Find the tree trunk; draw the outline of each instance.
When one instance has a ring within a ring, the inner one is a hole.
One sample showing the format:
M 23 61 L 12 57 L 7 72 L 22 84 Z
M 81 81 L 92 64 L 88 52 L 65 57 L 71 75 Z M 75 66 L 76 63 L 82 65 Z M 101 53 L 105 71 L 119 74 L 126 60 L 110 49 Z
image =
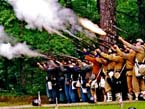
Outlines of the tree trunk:
M 138 13 L 139 27 L 139 31 L 141 34 L 141 36 L 140 37 L 145 40 L 145 0 L 137 0 L 138 8 Z
M 105 40 L 104 42 L 100 42 L 105 44 L 103 45 L 110 46 L 110 44 L 105 42 L 111 42 L 115 43 L 116 41 L 115 37 L 116 35 L 116 31 L 114 27 L 112 26 L 114 26 L 116 21 L 115 17 L 115 13 L 116 7 L 115 0 L 99 0 L 98 4 L 99 3 L 100 5 L 99 6 L 100 12 L 99 10 L 100 14 L 100 26 L 103 30 L 107 32 L 107 34 L 108 35 L 99 37 L 103 40 Z M 102 51 L 106 51 L 106 50 L 103 46 L 99 47 L 104 50 Z
M 4 85 L 6 90 L 9 90 L 9 84 L 8 75 L 9 77 L 8 72 L 9 60 L 6 58 L 4 58 L 4 74 L 5 84 Z
M 19 58 L 19 68 L 20 78 L 19 83 L 20 81 L 20 88 L 23 93 L 27 92 L 26 91 L 25 89 L 26 81 L 26 76 L 24 72 L 24 59 L 23 58 Z

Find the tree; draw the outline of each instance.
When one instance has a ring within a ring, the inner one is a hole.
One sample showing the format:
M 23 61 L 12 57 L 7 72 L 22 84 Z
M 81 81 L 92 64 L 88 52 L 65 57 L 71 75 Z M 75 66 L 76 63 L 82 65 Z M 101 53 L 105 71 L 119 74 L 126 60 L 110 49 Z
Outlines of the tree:
M 100 12 L 99 10 L 100 16 L 100 26 L 103 30 L 107 32 L 107 35 L 105 36 L 101 36 L 101 39 L 106 41 L 107 42 L 114 42 L 115 44 L 115 40 L 116 40 L 114 35 L 116 34 L 116 31 L 114 27 L 112 26 L 114 26 L 116 21 L 115 16 L 116 5 L 115 4 L 115 0 L 99 0 L 98 4 L 99 3 L 100 5 L 99 6 Z M 105 43 L 105 44 L 109 46 L 109 43 Z M 105 50 L 105 48 L 102 49 Z
M 124 31 L 117 31 L 117 35 L 118 34 L 122 36 L 129 41 L 135 41 L 136 38 L 139 37 L 140 32 L 138 30 L 139 26 L 138 19 L 138 11 L 137 0 L 117 0 L 116 3 L 116 20 L 117 26 L 123 30 Z
M 74 55 L 76 54 L 74 45 L 69 41 L 55 34 L 49 34 L 45 31 L 41 32 L 37 30 L 29 30 L 25 28 L 25 22 L 19 21 L 16 17 L 11 6 L 4 0 L 0 0 L 0 25 L 4 26 L 4 29 L 7 34 L 17 40 L 16 43 L 25 41 L 32 49 L 38 50 L 42 53 L 43 53 L 47 54 L 49 51 L 55 54 L 61 54 L 59 53 Z M 21 92 L 25 94 L 36 94 L 39 89 L 44 95 L 45 91 L 45 86 L 44 88 L 45 81 L 45 77 L 46 73 L 40 73 L 44 71 L 42 71 L 35 65 L 37 61 L 42 61 L 42 59 L 40 58 L 32 58 L 32 59 L 27 57 L 16 59 L 8 60 L 3 57 L 0 61 L 0 81 L 4 83 L 5 84 L 0 84 L 0 88 L 4 89 L 5 90 L 9 90 L 13 89 L 20 93 L 21 95 Z M 13 83 L 13 79 L 15 75 L 17 82 Z
M 138 16 L 139 26 L 139 30 L 141 34 L 141 36 L 144 40 L 145 38 L 145 0 L 137 0 L 138 8 Z
M 113 25 L 118 24 L 116 25 L 124 30 L 129 34 L 117 31 L 117 33 L 123 36 L 127 39 L 135 40 L 140 34 L 145 35 L 144 27 L 145 25 L 145 8 L 144 0 L 58 0 L 62 5 L 73 10 L 78 16 L 87 18 L 97 24 L 100 20 L 100 26 L 109 34 L 100 37 L 104 40 L 104 44 L 110 46 L 110 44 L 105 42 L 115 42 L 114 35 L 110 35 L 109 32 L 116 34 L 116 31 Z M 44 53 L 52 52 L 54 54 L 58 54 L 62 53 L 74 56 L 78 56 L 76 52 L 77 46 L 92 48 L 87 46 L 92 44 L 93 42 L 89 40 L 84 44 L 78 42 L 78 40 L 71 41 L 58 36 L 54 34 L 49 34 L 45 31 L 41 32 L 37 30 L 29 30 L 25 28 L 25 23 L 18 20 L 15 15 L 11 6 L 4 0 L 0 0 L 0 25 L 3 25 L 7 34 L 14 37 L 19 43 L 24 41 L 34 49 L 37 49 Z M 46 73 L 38 69 L 39 68 L 35 65 L 37 61 L 41 61 L 41 58 L 31 58 L 25 57 L 21 59 L 17 59 L 7 60 L 2 57 L 0 60 L 0 83 L 1 81 L 0 88 L 8 89 L 13 86 L 16 91 L 26 91 L 27 94 L 36 94 L 38 90 L 45 93 L 45 88 L 44 86 Z M 88 39 L 82 35 L 78 34 L 82 39 L 86 41 Z M 17 82 L 13 82 L 11 78 L 16 78 Z M 142 32 L 139 32 L 138 29 L 139 25 Z M 71 40 L 73 38 L 68 36 Z M 94 42 L 98 42 L 95 39 Z M 68 34 L 63 34 L 66 35 Z

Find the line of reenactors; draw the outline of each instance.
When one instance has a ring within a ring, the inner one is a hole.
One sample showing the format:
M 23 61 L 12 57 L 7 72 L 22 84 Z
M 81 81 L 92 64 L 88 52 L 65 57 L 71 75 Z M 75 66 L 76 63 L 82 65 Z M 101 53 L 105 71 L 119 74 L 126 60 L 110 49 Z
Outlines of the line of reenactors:
M 135 44 L 131 44 L 126 41 L 121 37 L 119 37 L 119 40 L 123 43 L 123 47 L 121 48 L 116 45 L 114 45 L 109 49 L 107 53 L 100 50 L 101 49 L 96 49 L 93 51 L 93 55 L 89 53 L 86 49 L 83 49 L 84 57 L 85 61 L 78 60 L 74 59 L 70 59 L 59 61 L 55 59 L 50 59 L 45 63 L 37 63 L 40 68 L 46 71 L 47 71 L 46 82 L 46 90 L 48 98 L 50 103 L 54 103 L 58 102 L 63 103 L 86 102 L 91 102 L 93 103 L 97 101 L 107 101 L 107 102 L 111 101 L 134 100 L 145 100 L 145 48 L 144 41 L 141 39 L 137 39 Z

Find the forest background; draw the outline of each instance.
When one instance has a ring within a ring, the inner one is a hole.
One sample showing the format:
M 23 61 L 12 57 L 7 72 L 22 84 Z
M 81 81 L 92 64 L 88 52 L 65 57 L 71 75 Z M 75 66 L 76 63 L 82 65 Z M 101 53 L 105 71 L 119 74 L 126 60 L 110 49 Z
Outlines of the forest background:
M 12 7 L 4 0 L 0 0 L 0 25 L 3 25 L 7 34 L 16 38 L 18 42 L 26 42 L 33 49 L 39 50 L 42 53 L 47 54 L 51 54 L 55 55 L 60 54 L 65 54 L 79 58 L 81 58 L 80 54 L 77 51 L 78 47 L 73 43 L 71 41 L 61 37 L 58 35 L 54 34 L 50 34 L 46 31 L 42 31 L 26 29 L 25 26 L 25 22 L 21 21 L 19 21 L 16 17 Z M 45 89 L 45 80 L 46 72 L 39 69 L 36 63 L 41 61 L 44 59 L 38 58 L 33 58 L 27 57 L 15 58 L 10 60 L 6 59 L 8 58 L 0 57 L 0 94 L 7 95 L 5 94 L 14 95 L 36 95 L 39 90 L 44 95 L 46 94 Z M 115 7 L 116 8 L 115 13 L 116 20 L 115 24 L 119 27 L 118 32 L 116 29 L 117 35 L 121 35 L 123 37 L 127 40 L 129 40 L 133 41 L 137 38 L 141 38 L 144 39 L 145 37 L 145 0 L 116 0 Z M 78 16 L 86 18 L 87 18 L 98 25 L 100 21 L 99 6 L 99 0 L 59 0 L 60 4 L 64 7 L 67 7 L 72 9 Z M 87 38 L 78 34 L 77 36 L 82 38 L 85 42 Z M 68 37 L 71 37 L 67 34 L 64 34 Z M 95 45 L 98 46 L 97 43 L 97 39 Z M 107 0 L 110 1 L 114 2 L 114 0 Z M 92 44 L 93 43 L 88 41 L 88 43 Z M 81 46 L 85 46 L 81 43 L 80 44 Z M 96 37 L 98 37 L 97 34 Z

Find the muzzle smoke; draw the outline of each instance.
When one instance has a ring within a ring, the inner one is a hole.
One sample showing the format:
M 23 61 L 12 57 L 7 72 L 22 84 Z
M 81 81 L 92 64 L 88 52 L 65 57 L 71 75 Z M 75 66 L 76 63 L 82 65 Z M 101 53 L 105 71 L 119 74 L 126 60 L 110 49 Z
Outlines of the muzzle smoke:
M 38 56 L 46 58 L 46 56 L 40 53 L 39 53 L 36 51 L 31 50 L 28 45 L 25 44 L 27 43 L 18 43 L 13 46 L 12 45 L 12 44 L 8 42 L 11 40 L 9 36 L 4 32 L 4 30 L 3 26 L 0 26 L 0 56 L 6 57 L 6 58 L 10 59 L 23 56 L 23 55 L 31 57 L 38 57 Z
M 52 30 L 62 30 L 62 31 L 68 28 L 68 27 L 72 27 L 70 28 L 72 29 L 77 27 L 75 27 L 77 23 L 76 17 L 72 10 L 65 8 L 61 7 L 61 5 L 56 1 L 58 0 L 7 0 L 9 4 L 10 3 L 13 6 L 16 16 L 18 19 L 23 21 L 23 20 L 27 23 L 26 28 L 31 29 L 36 29 L 36 28 L 40 30 L 44 29 L 48 31 L 49 33 L 53 33 L 54 31 Z
M 48 32 L 50 33 L 54 33 L 58 34 L 58 30 L 59 32 L 61 31 L 69 33 L 68 32 L 68 31 L 72 33 L 78 32 L 82 32 L 87 35 L 95 37 L 94 36 L 96 35 L 83 29 L 78 22 L 78 18 L 75 14 L 71 9 L 65 8 L 60 5 L 57 0 L 7 0 L 9 4 L 11 4 L 13 8 L 17 18 L 22 21 L 24 21 L 28 24 L 25 27 L 28 29 L 37 29 L 41 31 L 44 29 Z

